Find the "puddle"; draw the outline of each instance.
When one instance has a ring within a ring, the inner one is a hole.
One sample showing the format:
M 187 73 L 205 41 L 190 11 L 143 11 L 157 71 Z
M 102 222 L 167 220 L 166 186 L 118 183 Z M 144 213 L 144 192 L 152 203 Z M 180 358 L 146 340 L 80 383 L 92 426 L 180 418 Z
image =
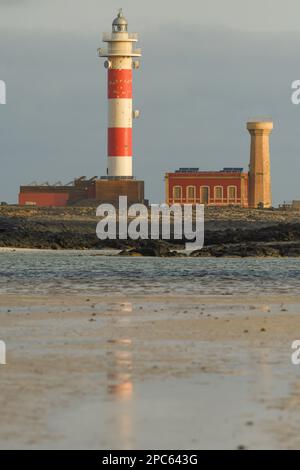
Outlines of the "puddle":
M 271 436 L 264 430 L 270 421 L 279 420 L 279 411 L 277 414 L 251 399 L 253 385 L 240 377 L 222 377 L 215 375 L 206 376 L 202 379 L 186 380 L 167 379 L 133 384 L 129 374 L 110 378 L 117 381 L 114 386 L 110 385 L 103 396 L 95 397 L 82 403 L 78 407 L 61 412 L 50 419 L 49 431 L 56 438 L 44 448 L 97 449 L 235 449 L 240 445 L 248 448 L 265 449 L 275 447 Z

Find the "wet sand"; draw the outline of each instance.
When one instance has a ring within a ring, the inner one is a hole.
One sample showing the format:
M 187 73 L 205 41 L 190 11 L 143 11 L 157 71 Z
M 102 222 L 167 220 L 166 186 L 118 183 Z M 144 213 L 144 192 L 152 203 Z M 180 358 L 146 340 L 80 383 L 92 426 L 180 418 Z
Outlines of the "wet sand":
M 210 297 L 198 296 L 105 296 L 57 295 L 49 296 L 0 295 L 1 339 L 7 344 L 7 365 L 0 365 L 1 390 L 0 449 L 26 448 L 99 449 L 164 448 L 175 449 L 300 448 L 300 438 L 297 432 L 300 418 L 300 366 L 291 365 L 291 343 L 300 337 L 300 297 L 277 296 L 260 298 L 229 296 Z

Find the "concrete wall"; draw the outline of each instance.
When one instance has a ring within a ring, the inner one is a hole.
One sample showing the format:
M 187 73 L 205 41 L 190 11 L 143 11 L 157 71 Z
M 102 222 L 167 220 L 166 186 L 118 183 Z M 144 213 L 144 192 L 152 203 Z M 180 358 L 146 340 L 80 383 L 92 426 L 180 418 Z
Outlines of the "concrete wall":
M 127 196 L 128 200 L 128 204 L 139 203 L 143 203 L 144 199 L 144 181 L 132 180 L 119 180 L 101 179 L 96 181 L 96 199 L 99 203 L 110 203 L 114 205 L 118 206 L 119 200 L 119 196 Z

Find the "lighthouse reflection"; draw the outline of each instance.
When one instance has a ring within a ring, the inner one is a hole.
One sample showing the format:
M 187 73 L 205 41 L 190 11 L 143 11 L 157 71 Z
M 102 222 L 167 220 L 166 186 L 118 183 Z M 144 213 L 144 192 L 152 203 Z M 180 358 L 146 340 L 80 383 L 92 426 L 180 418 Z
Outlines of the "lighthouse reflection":
M 132 355 L 130 351 L 119 350 L 115 351 L 112 351 L 109 360 L 109 367 L 107 377 L 107 390 L 108 394 L 113 395 L 117 398 L 126 398 L 130 399 L 132 395 L 133 391 L 132 374 L 131 376 L 132 364 Z
M 115 335 L 108 340 L 107 363 L 107 383 L 106 390 L 109 399 L 115 401 L 115 409 L 110 421 L 112 427 L 112 431 L 118 445 L 125 449 L 131 447 L 133 435 L 132 409 L 134 390 L 132 375 L 133 363 L 132 344 L 132 340 L 127 337 L 125 329 L 130 325 L 133 308 L 131 303 L 126 302 L 120 305 L 120 311 L 121 315 L 117 315 L 114 319 L 114 325 Z M 122 330 L 124 327 L 124 335 Z

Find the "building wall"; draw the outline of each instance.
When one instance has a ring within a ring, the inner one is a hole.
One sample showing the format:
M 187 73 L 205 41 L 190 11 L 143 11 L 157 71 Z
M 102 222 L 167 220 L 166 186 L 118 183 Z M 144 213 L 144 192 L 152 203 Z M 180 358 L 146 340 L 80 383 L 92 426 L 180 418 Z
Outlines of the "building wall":
M 181 203 L 181 204 L 190 203 L 201 203 L 209 205 L 225 206 L 226 205 L 239 205 L 244 207 L 248 207 L 248 173 L 211 172 L 199 172 L 195 173 L 170 173 L 166 174 L 166 204 Z
M 296 200 L 293 200 L 292 203 L 292 208 L 295 209 L 300 210 L 300 201 Z
M 45 207 L 50 206 L 58 207 L 77 204 L 84 200 L 95 199 L 95 180 L 83 180 L 79 179 L 75 181 L 74 185 L 50 186 L 43 185 L 39 186 L 21 186 L 19 196 L 19 204 L 24 205 L 27 203 Z
M 139 203 L 144 203 L 144 181 L 136 180 L 120 180 L 100 179 L 96 181 L 96 200 L 100 203 L 110 203 L 114 205 L 118 206 L 119 202 L 119 196 L 127 196 L 128 200 L 128 204 Z
M 19 195 L 19 204 L 22 205 L 30 204 L 35 205 L 39 207 L 52 207 L 50 206 L 59 207 L 63 207 L 67 205 L 69 198 L 69 193 L 41 192 L 21 192 Z

